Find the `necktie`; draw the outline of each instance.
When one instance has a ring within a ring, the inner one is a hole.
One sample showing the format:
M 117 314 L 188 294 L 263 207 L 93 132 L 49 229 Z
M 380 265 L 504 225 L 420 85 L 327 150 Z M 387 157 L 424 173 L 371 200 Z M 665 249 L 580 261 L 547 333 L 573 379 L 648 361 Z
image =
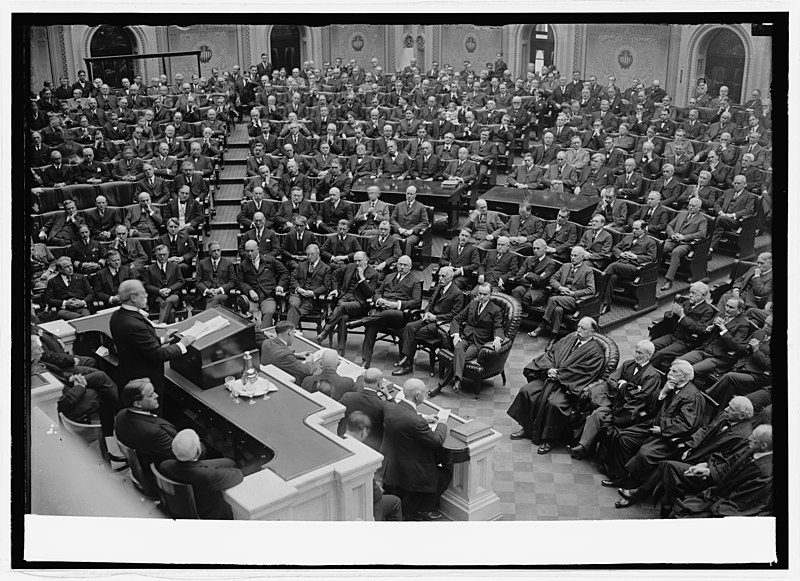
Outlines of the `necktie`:
M 72 276 L 68 276 L 66 277 L 67 281 L 67 286 L 70 286 L 72 282 Z
M 213 272 L 216 278 L 218 266 L 218 261 L 212 261 L 212 266 Z
M 385 241 L 385 237 L 380 237 L 379 240 L 379 246 L 381 246 L 383 245 Z
M 120 282 L 119 277 L 119 272 L 118 270 L 114 272 L 112 272 L 112 279 L 114 286 L 115 290 L 119 286 Z

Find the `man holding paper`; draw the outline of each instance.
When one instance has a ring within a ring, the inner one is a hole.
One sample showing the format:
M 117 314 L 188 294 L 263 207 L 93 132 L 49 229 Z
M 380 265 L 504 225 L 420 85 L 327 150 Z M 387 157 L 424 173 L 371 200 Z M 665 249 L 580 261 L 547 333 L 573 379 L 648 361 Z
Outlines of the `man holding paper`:
M 119 287 L 118 294 L 121 305 L 120 309 L 113 313 L 109 322 L 111 334 L 117 349 L 119 360 L 118 375 L 118 385 L 123 386 L 133 379 L 148 377 L 159 396 L 163 396 L 164 371 L 163 362 L 174 359 L 187 352 L 187 347 L 197 339 L 189 334 L 185 335 L 175 344 L 163 345 L 156 334 L 154 325 L 149 319 L 146 310 L 148 295 L 141 281 L 134 279 L 122 281 Z M 171 329 L 163 340 L 170 342 L 175 332 Z
M 418 413 L 417 408 L 425 401 L 425 385 L 420 379 L 409 379 L 402 388 L 403 398 L 396 404 L 387 404 L 384 409 L 384 434 L 380 452 L 385 456 L 384 489 L 388 493 L 401 497 L 404 520 L 433 521 L 444 517 L 438 509 L 439 499 L 448 486 L 452 477 L 450 466 L 438 464 L 436 451 L 441 448 L 447 435 L 447 426 L 442 422 L 438 422 L 435 417 Z

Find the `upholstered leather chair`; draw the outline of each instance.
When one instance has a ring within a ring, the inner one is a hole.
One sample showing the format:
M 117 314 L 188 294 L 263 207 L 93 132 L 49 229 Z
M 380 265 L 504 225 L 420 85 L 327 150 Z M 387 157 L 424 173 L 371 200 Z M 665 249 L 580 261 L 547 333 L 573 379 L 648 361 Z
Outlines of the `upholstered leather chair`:
M 522 318 L 522 308 L 520 303 L 514 298 L 509 295 L 501 293 L 493 293 L 490 300 L 502 309 L 503 316 L 503 326 L 505 337 L 498 352 L 490 347 L 482 348 L 476 359 L 467 362 L 464 371 L 464 381 L 475 384 L 475 398 L 479 396 L 483 381 L 499 374 L 504 384 L 506 383 L 505 366 L 507 361 Z M 438 349 L 439 371 L 440 378 L 444 376 L 445 371 L 451 367 L 453 362 L 453 350 L 452 339 L 445 329 L 439 329 L 443 348 Z

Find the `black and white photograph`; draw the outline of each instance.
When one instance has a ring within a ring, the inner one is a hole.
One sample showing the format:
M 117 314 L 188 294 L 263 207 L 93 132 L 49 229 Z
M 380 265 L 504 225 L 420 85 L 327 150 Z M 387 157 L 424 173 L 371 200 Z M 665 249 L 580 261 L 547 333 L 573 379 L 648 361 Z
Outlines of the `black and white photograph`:
M 615 568 L 621 578 L 663 574 L 658 569 L 721 568 L 731 574 L 776 575 L 798 557 L 788 496 L 797 487 L 789 356 L 792 224 L 798 214 L 788 196 L 797 106 L 790 106 L 790 5 L 766 2 L 735 13 L 736 7 L 696 1 L 687 10 L 638 3 L 558 5 L 540 13 L 534 4 L 464 4 L 464 12 L 442 3 L 289 6 L 252 5 L 150 6 L 75 5 L 14 4 L 9 19 L 6 118 L 8 184 L 1 227 L 7 230 L 9 394 L 10 566 L 12 571 L 190 569 L 262 566 L 256 574 L 309 574 L 319 567 L 337 575 L 395 575 L 506 574 L 497 567 L 539 575 L 568 567 L 576 578 Z

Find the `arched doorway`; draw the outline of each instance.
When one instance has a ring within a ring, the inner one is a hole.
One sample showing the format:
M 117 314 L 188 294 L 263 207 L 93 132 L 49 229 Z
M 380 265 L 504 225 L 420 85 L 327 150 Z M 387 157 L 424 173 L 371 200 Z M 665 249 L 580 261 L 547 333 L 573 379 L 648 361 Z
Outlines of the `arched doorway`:
M 98 27 L 91 38 L 90 53 L 92 57 L 98 57 L 137 54 L 137 42 L 131 31 L 125 27 L 103 25 Z M 135 75 L 134 63 L 133 59 L 121 58 L 95 63 L 92 68 L 93 77 L 101 77 L 105 83 L 112 87 L 121 87 L 121 79 L 126 78 L 132 80 Z
M 271 60 L 274 69 L 285 68 L 288 74 L 292 69 L 301 65 L 301 54 L 300 45 L 301 35 L 300 28 L 295 25 L 275 25 L 272 29 L 270 34 Z
M 551 25 L 546 24 L 537 24 L 531 32 L 529 44 L 530 48 L 530 63 L 534 63 L 535 70 L 537 73 L 545 66 L 551 66 L 553 62 L 555 43 Z
M 710 96 L 718 96 L 720 87 L 726 85 L 729 89 L 729 95 L 733 103 L 739 103 L 741 98 L 745 63 L 745 47 L 739 36 L 733 31 L 726 28 L 718 31 L 709 39 L 706 51 L 704 74 L 707 82 Z

